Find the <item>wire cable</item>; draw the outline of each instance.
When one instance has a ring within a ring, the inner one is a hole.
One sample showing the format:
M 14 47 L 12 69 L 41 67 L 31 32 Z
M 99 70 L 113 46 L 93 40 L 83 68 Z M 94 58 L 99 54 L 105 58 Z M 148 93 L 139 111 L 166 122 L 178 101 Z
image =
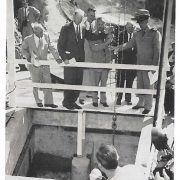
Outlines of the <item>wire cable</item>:
M 17 86 L 16 85 L 14 81 L 14 87 L 10 92 L 6 93 L 6 96 L 10 94 L 15 91 Z

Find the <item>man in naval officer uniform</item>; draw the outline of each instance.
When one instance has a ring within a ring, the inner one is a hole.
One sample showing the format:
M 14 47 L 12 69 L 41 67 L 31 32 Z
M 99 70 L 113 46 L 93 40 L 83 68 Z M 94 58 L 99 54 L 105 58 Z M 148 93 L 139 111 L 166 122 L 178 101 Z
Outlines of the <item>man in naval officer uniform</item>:
M 159 63 L 160 52 L 161 38 L 160 32 L 155 29 L 149 27 L 148 23 L 150 15 L 148 10 L 143 9 L 139 9 L 136 13 L 134 18 L 132 19 L 137 21 L 141 29 L 137 32 L 129 42 L 123 44 L 116 47 L 111 48 L 114 49 L 116 53 L 120 51 L 135 47 L 137 50 L 137 64 L 140 65 L 158 65 Z M 137 109 L 144 108 L 143 114 L 147 114 L 151 111 L 152 105 L 153 96 L 152 95 L 140 94 L 142 95 L 138 95 L 139 99 L 137 105 L 133 107 L 133 109 Z M 149 76 L 148 71 L 137 71 L 137 88 L 140 89 L 151 89 L 153 88 L 151 84 L 150 85 L 150 80 Z

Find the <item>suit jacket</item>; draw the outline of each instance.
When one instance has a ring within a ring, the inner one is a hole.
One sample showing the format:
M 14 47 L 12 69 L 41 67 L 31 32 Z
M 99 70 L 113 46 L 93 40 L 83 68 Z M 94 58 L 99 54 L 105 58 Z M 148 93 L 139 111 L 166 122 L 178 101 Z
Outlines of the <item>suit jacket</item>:
M 135 48 L 131 48 L 129 49 L 122 51 L 124 52 L 119 52 L 118 59 L 118 63 L 123 64 L 136 64 L 137 60 L 136 55 L 136 50 Z M 127 42 L 128 42 L 128 32 L 125 30 L 126 31 L 122 31 L 119 36 L 119 44 L 123 44 Z
M 109 50 L 107 45 L 104 44 L 105 40 L 103 39 L 104 40 L 99 40 L 89 41 L 90 50 L 92 55 L 91 56 L 91 62 L 96 63 L 110 63 L 111 59 L 111 55 L 110 50 Z
M 57 51 L 51 43 L 48 34 L 44 33 L 43 37 L 42 38 L 42 42 L 43 42 L 41 50 L 41 54 L 42 55 L 38 56 L 38 60 L 47 60 L 48 50 L 51 52 L 55 59 L 59 59 L 59 55 Z M 36 44 L 34 38 L 34 34 L 33 34 L 29 36 L 27 36 L 24 40 L 24 41 L 22 45 L 22 49 L 23 55 L 25 55 L 27 59 L 31 59 L 32 55 L 33 52 L 36 55 L 38 55 L 38 47 L 37 49 Z
M 28 14 L 27 12 L 26 16 L 27 15 L 25 18 L 25 13 L 24 7 L 20 8 L 18 11 L 18 28 L 20 29 L 22 28 L 22 24 L 25 19 L 27 18 L 27 19 L 30 23 L 34 23 L 34 22 L 38 21 L 38 19 L 40 15 L 40 11 L 34 7 L 32 6 L 28 6 L 27 9 Z
M 73 22 L 69 22 L 71 23 L 68 23 L 64 26 L 62 27 L 58 41 L 57 47 L 60 57 L 61 55 L 62 60 L 68 60 L 74 58 L 75 58 L 77 62 L 84 62 L 85 53 L 84 50 L 84 35 L 85 31 L 84 27 L 81 27 L 82 33 L 82 39 L 78 42 L 76 38 L 76 34 Z
M 135 34 L 131 40 L 123 45 L 123 48 L 124 50 L 132 48 L 137 48 L 137 64 L 140 65 L 157 65 L 159 64 L 161 41 L 161 35 L 159 31 L 153 28 L 150 28 L 148 27 L 145 34 L 144 34 L 142 30 L 140 30 Z

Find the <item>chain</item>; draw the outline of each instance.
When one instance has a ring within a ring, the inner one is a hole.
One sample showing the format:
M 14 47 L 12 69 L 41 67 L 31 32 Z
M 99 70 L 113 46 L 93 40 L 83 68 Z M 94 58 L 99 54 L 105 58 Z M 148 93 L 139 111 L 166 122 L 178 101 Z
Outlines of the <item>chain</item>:
M 112 119 L 113 120 L 112 123 L 112 128 L 113 132 L 112 143 L 114 146 L 115 142 L 115 138 L 117 126 L 117 119 L 116 104 L 116 99 L 117 97 L 115 93 L 114 108 L 114 113 Z M 120 44 L 120 40 L 119 42 L 120 36 L 120 32 L 121 34 L 120 24 L 121 20 L 120 13 L 119 14 L 119 24 L 117 29 L 118 31 L 117 43 L 118 47 Z M 127 8 L 127 1 L 125 1 L 124 14 L 124 21 L 125 23 Z M 119 79 L 120 79 L 118 83 L 120 83 L 121 80 L 121 73 L 117 73 L 117 71 L 115 71 L 115 77 L 117 81 L 117 75 L 119 75 L 120 76 Z M 120 62 L 122 65 L 123 55 L 123 50 L 121 56 L 121 62 Z M 117 53 L 117 60 L 119 60 L 119 53 Z M 124 41 L 124 34 L 123 36 L 123 43 Z M 123 30 L 124 31 L 125 29 L 125 25 Z
M 112 144 L 115 145 L 115 138 L 117 126 L 116 122 L 117 120 L 117 115 L 115 112 L 115 115 L 114 113 L 112 118 L 113 120 L 112 125 L 113 135 L 112 140 Z

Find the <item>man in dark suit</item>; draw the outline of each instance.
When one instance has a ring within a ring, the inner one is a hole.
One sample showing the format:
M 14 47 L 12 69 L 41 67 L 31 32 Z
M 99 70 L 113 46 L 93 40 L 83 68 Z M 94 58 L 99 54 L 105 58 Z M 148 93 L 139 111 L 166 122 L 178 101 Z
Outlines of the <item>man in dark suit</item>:
M 64 26 L 62 27 L 59 38 L 57 47 L 58 49 L 59 54 L 64 62 L 65 64 L 69 64 L 69 60 L 73 58 L 78 62 L 84 62 L 84 27 L 80 25 L 84 16 L 84 12 L 82 10 L 78 9 L 77 9 L 74 14 L 72 22 L 68 23 Z M 81 68 L 69 67 L 65 67 L 64 70 L 64 82 L 65 84 L 76 85 L 82 85 L 83 69 Z M 81 109 L 81 107 L 80 106 L 76 104 L 76 101 L 79 96 L 79 91 L 70 90 L 66 90 L 65 89 L 64 94 L 63 106 L 67 108 L 68 109 Z
M 130 70 L 117 70 L 117 79 L 116 86 L 119 87 L 124 88 L 125 85 L 125 88 L 132 88 L 133 82 L 136 75 L 136 71 Z M 118 53 L 118 64 L 136 64 L 136 50 L 133 48 Z M 129 41 L 133 36 L 134 30 L 134 25 L 129 22 L 128 22 L 125 27 L 125 30 L 120 33 L 119 38 L 119 44 L 123 44 Z M 132 105 L 131 98 L 131 94 L 129 93 L 125 93 L 125 100 L 127 104 L 128 105 Z M 119 105 L 121 105 L 121 101 L 122 99 L 123 93 L 118 93 L 117 96 L 117 100 L 116 104 Z M 125 83 L 126 80 L 126 85 Z
M 18 30 L 21 32 L 23 41 L 24 39 L 24 38 L 32 34 L 33 34 L 33 32 L 31 24 L 37 22 L 38 22 L 40 15 L 40 11 L 34 7 L 28 5 L 28 1 L 26 0 L 22 0 L 22 5 L 24 6 L 19 9 L 18 10 Z

